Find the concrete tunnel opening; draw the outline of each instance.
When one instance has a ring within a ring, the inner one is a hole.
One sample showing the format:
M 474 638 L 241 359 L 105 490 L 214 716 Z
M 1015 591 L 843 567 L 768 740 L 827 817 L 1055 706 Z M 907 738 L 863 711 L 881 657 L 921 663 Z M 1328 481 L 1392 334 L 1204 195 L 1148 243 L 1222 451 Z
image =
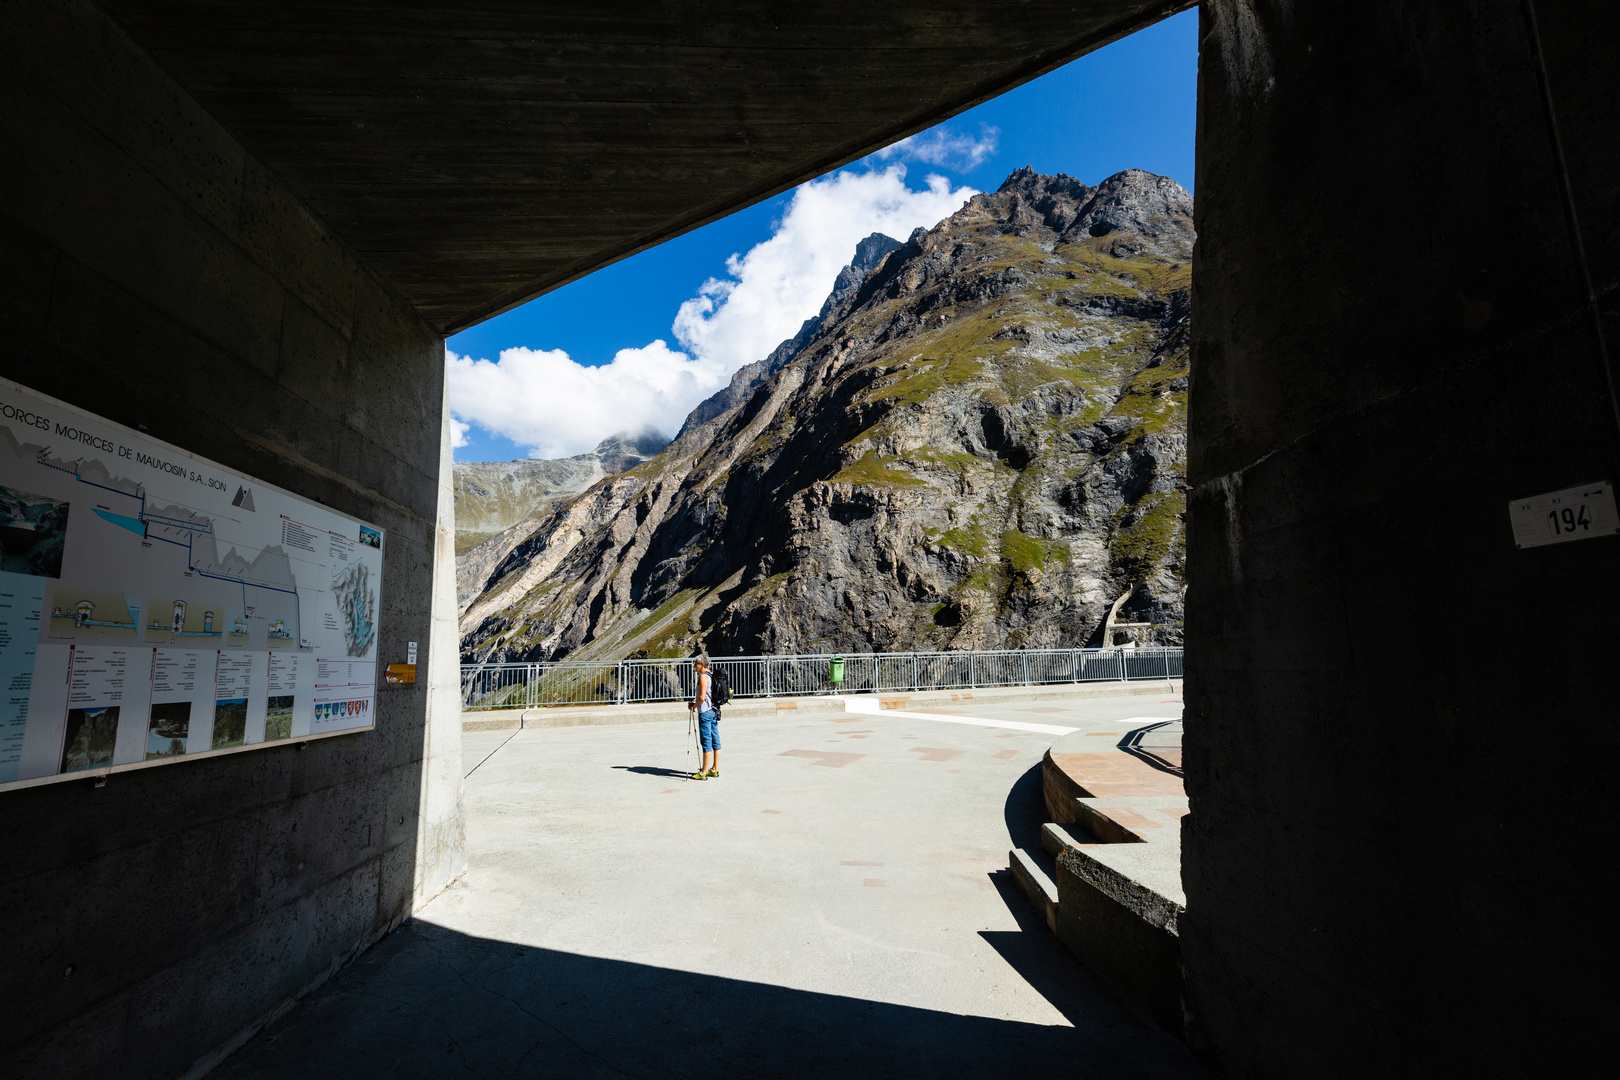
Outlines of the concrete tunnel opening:
M 0 1056 L 9 1075 L 202 1075 L 267 1019 L 455 881 L 467 863 L 444 335 L 832 167 L 1182 8 L 1182 3 L 865 9 L 850 4 L 759 18 L 725 4 L 696 20 L 685 9 L 649 5 L 606 24 L 579 6 L 466 15 L 413 6 L 384 44 L 360 9 L 293 5 L 273 33 L 260 21 L 181 4 L 34 0 L 13 7 L 5 49 L 4 413 L 18 470 L 83 487 L 55 427 L 105 438 L 225 485 L 219 523 L 264 513 L 282 496 L 335 514 L 323 532 L 377 563 L 373 656 L 383 669 L 419 649 L 417 680 L 327 705 L 349 734 L 281 730 L 256 667 L 188 684 L 185 715 L 171 708 L 127 740 L 112 710 L 178 706 L 120 682 L 181 598 L 196 628 L 173 616 L 174 653 L 233 637 L 236 618 L 269 668 L 297 650 L 303 610 L 277 606 L 271 576 L 245 601 L 197 572 L 248 577 L 225 545 L 199 562 L 189 540 L 180 590 L 128 595 L 49 538 L 89 521 L 140 556 L 203 534 L 198 520 L 131 499 L 7 481 L 5 585 L 21 598 L 11 639 L 88 656 L 127 655 L 82 677 L 57 669 L 13 683 L 13 712 L 0 744 L 15 1007 Z M 1544 1033 L 1599 1030 L 1612 998 L 1591 964 L 1579 916 L 1613 875 L 1585 849 L 1614 816 L 1603 796 L 1613 694 L 1599 680 L 1527 671 L 1516 639 L 1554 596 L 1565 628 L 1566 671 L 1604 671 L 1616 578 L 1608 531 L 1620 438 L 1609 351 L 1616 292 L 1612 66 L 1600 62 L 1618 17 L 1597 5 L 1555 9 L 1532 1 L 1420 12 L 1396 0 L 1369 9 L 1210 0 L 1199 8 L 1198 261 L 1191 268 L 1183 894 L 1172 921 L 1152 900 L 1077 903 L 1075 915 L 1114 928 L 1090 963 L 1150 975 L 1128 991 L 1204 1058 L 1232 1076 L 1568 1070 L 1584 1041 Z M 874 1037 L 895 1024 L 947 1039 L 971 1057 L 1014 1034 L 1062 1057 L 1046 1034 L 841 1001 L 765 994 L 767 1028 L 811 1006 Z M 541 960 L 560 987 L 642 986 L 743 1001 L 748 988 L 623 961 Z M 1448 631 L 1420 650 L 1384 649 L 1387 595 L 1423 596 Z M 1501 790 L 1545 790 L 1575 809 L 1576 829 L 1549 830 Z M 39 750 L 27 699 L 49 684 L 84 697 L 54 703 L 52 745 Z M 1592 751 L 1572 756 L 1534 734 L 1552 716 Z M 785 83 L 781 41 L 815 43 L 815 59 Z M 447 939 L 394 937 L 401 956 L 423 965 Z M 865 897 L 894 896 L 877 867 L 850 867 Z M 330 612 L 369 625 L 365 584 Z M 459 943 L 475 963 L 512 958 L 507 943 Z M 1162 808 L 1057 792 L 1148 820 Z M 835 758 L 787 758 L 815 775 L 845 776 Z M 580 225 L 607 198 L 618 210 L 611 230 Z M 1128 815 L 1097 815 L 1097 832 L 1146 828 Z M 1119 735 L 1167 761 L 1144 723 Z M 337 546 L 276 527 L 277 545 Z

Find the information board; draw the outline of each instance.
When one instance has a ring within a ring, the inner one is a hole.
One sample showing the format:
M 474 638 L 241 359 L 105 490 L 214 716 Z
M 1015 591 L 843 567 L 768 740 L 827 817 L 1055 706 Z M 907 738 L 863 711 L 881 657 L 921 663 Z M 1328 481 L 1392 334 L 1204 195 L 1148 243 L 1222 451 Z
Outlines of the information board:
M 377 615 L 385 537 L 382 530 L 24 388 L 0 379 L 0 789 L 153 765 L 374 727 L 377 674 Z

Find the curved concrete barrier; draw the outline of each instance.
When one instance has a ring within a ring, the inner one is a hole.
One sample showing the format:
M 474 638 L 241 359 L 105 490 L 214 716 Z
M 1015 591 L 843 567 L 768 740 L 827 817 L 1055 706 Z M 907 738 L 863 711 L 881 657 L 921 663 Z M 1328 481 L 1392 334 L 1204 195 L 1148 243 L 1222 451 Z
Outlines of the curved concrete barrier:
M 1110 731 L 1077 731 L 1054 740 L 1042 760 L 1043 794 L 1051 821 L 1042 830 L 1043 854 L 1053 860 L 1047 876 L 1034 853 L 1011 852 L 1012 873 L 1055 934 L 1073 954 L 1106 981 L 1147 1010 L 1166 1029 L 1182 1035 L 1185 1027 L 1179 922 L 1185 903 L 1180 870 L 1180 832 L 1188 806 L 1180 775 L 1180 722 L 1142 716 L 1108 724 Z

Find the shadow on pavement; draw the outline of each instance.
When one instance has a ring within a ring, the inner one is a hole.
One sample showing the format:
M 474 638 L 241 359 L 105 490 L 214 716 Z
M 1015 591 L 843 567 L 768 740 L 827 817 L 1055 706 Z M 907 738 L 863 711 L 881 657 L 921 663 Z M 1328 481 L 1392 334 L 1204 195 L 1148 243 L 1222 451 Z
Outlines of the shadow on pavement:
M 1011 788 L 1004 804 L 1004 821 L 1009 837 L 1011 847 L 1039 851 L 1042 825 L 1048 820 L 1042 788 L 1042 766 L 1037 763 L 1020 776 Z
M 1182 767 L 1181 730 L 1182 720 L 1168 720 L 1163 722 L 1147 725 L 1128 732 L 1117 745 L 1119 749 L 1158 770 L 1184 779 Z
M 663 767 L 649 766 L 612 766 L 611 768 L 636 774 L 680 778 L 688 778 L 696 768 L 685 770 L 672 769 Z
M 1205 1075 L 1181 1046 L 1082 986 L 1063 991 L 1054 968 L 1042 993 L 1067 993 L 1072 1028 L 967 1016 L 565 953 L 468 936 L 418 919 L 407 923 L 234 1055 L 212 1075 L 233 1080 L 301 1078 L 586 1077 L 985 1077 L 1039 1070 L 1065 1076 L 1128 1077 Z M 985 934 L 1002 955 L 1018 958 L 1027 950 L 1009 934 Z
M 1162 1029 L 1138 1007 L 1121 997 L 1065 948 L 1034 909 L 1009 870 L 1000 870 L 987 875 L 1020 930 L 1016 931 L 980 931 L 980 936 L 1036 991 L 1078 1028 L 1096 1013 L 1096 1000 L 1106 999 L 1122 1012 L 1127 1012 L 1142 1026 L 1162 1033 Z M 1048 817 L 1042 787 L 1042 767 L 1037 764 L 1020 776 L 1011 789 L 1004 804 L 1004 818 L 1011 845 L 1026 850 L 1050 875 L 1054 861 L 1041 847 L 1040 832 Z
M 980 936 L 1036 991 L 1078 1028 L 1094 1020 L 1097 999 L 1107 999 L 1122 1013 L 1129 1013 L 1142 1028 L 1160 1032 L 1164 1031 L 1139 1008 L 1113 990 L 1064 947 L 1035 912 L 1009 870 L 1001 870 L 987 875 L 1019 926 L 1018 931 L 979 931 Z

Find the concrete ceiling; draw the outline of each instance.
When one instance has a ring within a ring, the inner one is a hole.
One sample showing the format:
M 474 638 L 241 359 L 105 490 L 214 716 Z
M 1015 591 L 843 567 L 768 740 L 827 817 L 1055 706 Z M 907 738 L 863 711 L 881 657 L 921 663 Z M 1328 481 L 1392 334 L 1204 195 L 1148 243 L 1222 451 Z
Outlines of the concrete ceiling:
M 347 243 L 406 294 L 430 324 L 451 333 L 617 260 L 837 167 L 1191 4 L 1191 0 L 829 0 L 817 3 L 593 0 L 430 2 L 422 0 L 101 0 L 108 11 L 159 64 L 310 204 Z

